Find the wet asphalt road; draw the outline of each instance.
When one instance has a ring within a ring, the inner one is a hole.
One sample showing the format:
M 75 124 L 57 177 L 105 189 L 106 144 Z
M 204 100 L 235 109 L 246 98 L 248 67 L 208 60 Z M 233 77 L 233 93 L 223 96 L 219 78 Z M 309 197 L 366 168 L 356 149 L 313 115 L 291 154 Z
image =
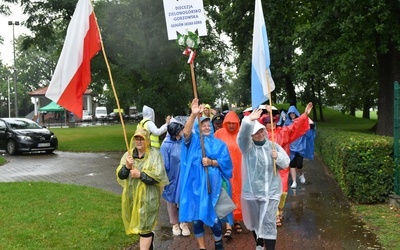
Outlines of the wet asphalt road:
M 307 180 L 306 184 L 298 184 L 298 189 L 290 191 L 285 208 L 285 217 L 282 227 L 278 229 L 277 249 L 299 249 L 303 250 L 310 249 L 330 249 L 334 250 L 341 249 L 383 249 L 377 241 L 375 235 L 366 229 L 364 224 L 356 219 L 351 213 L 347 202 L 330 173 L 320 160 L 316 159 L 312 161 L 305 160 L 305 175 Z M 119 195 L 123 189 L 116 183 L 115 170 L 123 153 L 73 153 L 57 151 L 52 155 L 40 154 L 30 154 L 15 156 L 10 156 L 1 151 L 0 152 L 9 162 L 0 167 L 0 182 L 33 181 L 46 181 L 89 186 L 110 191 Z M 175 249 L 180 250 L 191 249 L 197 249 L 196 241 L 192 235 L 188 237 L 173 237 L 164 201 L 160 211 L 159 221 L 156 232 L 155 249 Z M 224 239 L 224 249 L 255 249 L 255 245 L 251 234 L 245 229 L 242 234 L 233 233 L 233 239 L 228 241 Z M 206 241 L 208 249 L 213 249 L 213 242 L 211 232 L 207 229 Z M 128 249 L 139 249 L 136 245 Z

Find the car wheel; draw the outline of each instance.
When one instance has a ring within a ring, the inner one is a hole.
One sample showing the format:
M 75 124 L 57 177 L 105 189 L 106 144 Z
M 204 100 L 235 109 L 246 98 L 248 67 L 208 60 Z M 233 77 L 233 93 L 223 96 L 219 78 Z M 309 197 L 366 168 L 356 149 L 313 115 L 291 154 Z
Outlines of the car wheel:
M 46 153 L 51 154 L 52 154 L 54 150 L 46 150 Z
M 16 144 L 13 140 L 9 140 L 7 143 L 6 148 L 7 153 L 11 155 L 15 155 L 17 152 L 16 148 Z

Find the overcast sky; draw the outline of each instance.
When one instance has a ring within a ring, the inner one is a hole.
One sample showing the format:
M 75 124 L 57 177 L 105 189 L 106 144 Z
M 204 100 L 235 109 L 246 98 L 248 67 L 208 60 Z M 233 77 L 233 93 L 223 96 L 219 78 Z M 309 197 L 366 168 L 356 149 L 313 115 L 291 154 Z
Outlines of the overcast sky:
M 12 14 L 8 16 L 0 15 L 0 33 L 3 38 L 3 44 L 0 44 L 0 56 L 3 64 L 9 65 L 13 65 L 13 30 L 12 25 L 8 25 L 8 21 L 20 21 L 20 26 L 14 26 L 15 36 L 16 39 L 20 35 L 29 33 L 29 31 L 25 26 L 21 26 L 21 22 L 27 18 L 22 15 L 22 10 L 17 6 L 11 6 Z

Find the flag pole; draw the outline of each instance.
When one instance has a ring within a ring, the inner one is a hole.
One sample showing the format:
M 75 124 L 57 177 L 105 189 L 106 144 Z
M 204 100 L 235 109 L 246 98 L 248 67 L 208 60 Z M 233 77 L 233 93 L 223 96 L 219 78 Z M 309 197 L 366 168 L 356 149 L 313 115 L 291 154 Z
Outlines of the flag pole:
M 267 68 L 266 73 L 266 82 L 268 94 L 269 103 L 270 109 L 267 111 L 269 111 L 271 127 L 271 131 L 272 137 L 271 135 L 272 146 L 272 150 L 275 150 L 274 141 L 275 143 L 274 136 L 273 118 L 272 113 L 272 105 L 271 94 L 269 80 L 269 71 Z M 276 161 L 277 160 L 273 159 L 274 167 L 274 173 L 276 176 Z
M 104 58 L 107 68 L 110 80 L 111 85 L 115 99 L 117 106 L 120 119 L 123 131 L 124 137 L 125 142 L 128 153 L 130 155 L 129 147 L 126 130 L 124 120 L 122 116 L 119 100 L 116 91 L 114 84 L 112 75 L 107 56 L 105 50 L 101 35 L 99 26 L 97 20 L 93 5 L 92 0 L 90 2 L 92 6 L 93 10 L 93 14 L 95 18 L 96 24 L 99 34 L 100 38 L 100 42 Z
M 190 67 L 192 83 L 194 95 L 195 100 L 196 99 L 198 99 L 197 88 L 195 76 L 194 65 L 193 61 L 190 62 Z M 201 129 L 201 121 L 199 116 L 197 116 L 197 118 L 199 126 L 201 148 L 202 152 L 202 156 L 203 158 L 206 157 L 203 137 Z M 207 188 L 209 194 L 211 191 L 210 186 L 210 182 L 208 176 L 208 166 L 206 166 L 205 169 L 207 181 Z

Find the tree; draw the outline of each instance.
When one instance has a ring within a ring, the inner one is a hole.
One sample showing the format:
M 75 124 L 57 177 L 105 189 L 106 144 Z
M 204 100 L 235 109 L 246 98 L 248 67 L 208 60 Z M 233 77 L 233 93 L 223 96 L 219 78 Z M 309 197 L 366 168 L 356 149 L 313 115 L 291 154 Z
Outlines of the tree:
M 377 135 L 393 135 L 393 82 L 399 78 L 400 70 L 399 50 L 400 38 L 400 21 L 397 16 L 400 6 L 390 1 L 378 0 L 363 2 L 344 2 L 328 1 L 319 4 L 315 1 L 308 1 L 312 10 L 316 5 L 319 9 L 315 12 L 308 31 L 314 34 L 314 54 L 312 50 L 309 55 L 314 55 L 323 58 L 329 58 L 331 73 L 328 75 L 340 90 L 337 92 L 342 94 L 346 93 L 348 97 L 339 101 L 347 105 L 352 113 L 355 108 L 364 108 L 364 116 L 378 99 L 378 115 Z M 324 44 L 322 51 L 332 51 L 331 55 L 322 55 L 318 49 Z M 322 32 L 318 36 L 318 30 Z M 323 66 L 323 60 L 319 60 Z M 379 85 L 379 93 L 377 91 Z
M 102 36 L 105 50 L 112 74 L 115 87 L 122 107 L 126 109 L 133 104 L 139 108 L 145 104 L 154 108 L 160 117 L 169 114 L 177 114 L 187 109 L 187 103 L 193 98 L 190 72 L 189 67 L 176 41 L 168 41 L 162 2 L 150 3 L 144 0 L 132 1 L 125 0 L 117 1 L 104 1 L 95 2 L 95 10 Z M 56 44 L 61 48 L 58 38 L 65 37 L 65 31 L 75 7 L 76 0 L 63 1 L 51 0 L 44 2 L 33 2 L 25 0 L 20 0 L 26 13 L 30 15 L 27 24 L 34 34 L 31 38 L 24 40 L 24 49 L 34 46 L 40 50 L 47 50 L 49 44 Z M 202 37 L 202 44 L 196 60 L 196 70 L 197 78 L 214 86 L 212 69 L 221 62 L 222 55 L 226 49 L 222 49 L 217 53 L 210 53 L 223 44 L 218 41 L 219 37 L 211 32 L 209 36 Z M 98 93 L 103 94 L 110 102 L 107 106 L 115 106 L 115 100 L 113 100 L 108 72 L 102 52 L 92 60 L 93 83 L 89 85 Z M 198 97 L 205 99 L 210 98 L 200 93 Z M 104 86 L 107 86 L 108 91 L 104 91 Z
M 308 98 L 315 100 L 318 104 L 322 118 L 322 105 L 341 104 L 346 112 L 354 113 L 356 109 L 363 109 L 364 117 L 367 117 L 368 110 L 377 103 L 379 111 L 377 133 L 381 135 L 391 135 L 393 130 L 393 82 L 399 79 L 400 71 L 400 45 L 400 21 L 397 14 L 400 7 L 395 1 L 379 0 L 362 2 L 356 1 L 324 1 L 308 0 L 295 4 L 289 1 L 263 1 L 263 8 L 270 41 L 271 69 L 276 84 L 275 97 L 281 97 L 282 91 L 286 91 L 288 100 L 294 99 L 293 91 L 295 87 L 301 91 L 299 95 L 301 99 Z M 250 61 L 251 36 L 253 17 L 254 1 L 233 1 L 223 0 L 213 4 L 210 14 L 221 31 L 225 31 L 232 39 L 232 43 L 239 54 L 236 61 L 238 70 L 238 84 L 245 84 L 249 88 L 248 72 Z
M 12 78 L 9 77 L 13 75 L 12 74 L 11 70 L 4 65 L 3 65 L 1 61 L 0 62 L 0 109 L 0 113 L 1 113 L 0 117 L 5 117 L 9 115 L 8 110 L 8 101 L 12 101 L 13 100 L 8 100 L 9 93 L 11 96 L 11 85 L 10 81 L 12 82 Z M 11 110 L 11 113 L 15 111 Z M 10 90 L 8 89 L 9 87 L 10 85 Z M 10 107 L 11 109 L 11 104 Z

